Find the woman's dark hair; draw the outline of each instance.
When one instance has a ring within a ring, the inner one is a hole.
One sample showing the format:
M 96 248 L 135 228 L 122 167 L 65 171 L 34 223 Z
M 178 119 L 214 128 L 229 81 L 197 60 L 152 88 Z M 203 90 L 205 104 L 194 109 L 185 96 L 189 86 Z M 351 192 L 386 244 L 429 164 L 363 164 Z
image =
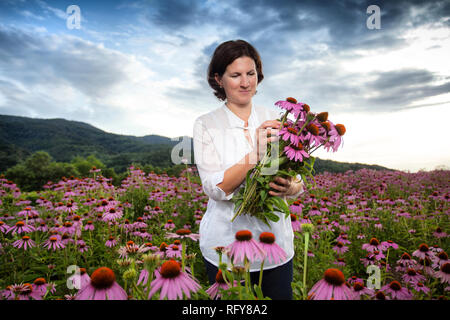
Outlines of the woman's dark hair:
M 214 95 L 220 100 L 226 100 L 225 90 L 221 88 L 215 79 L 215 74 L 217 73 L 219 77 L 222 77 L 228 65 L 233 63 L 235 59 L 246 56 L 251 58 L 254 60 L 258 77 L 258 84 L 263 80 L 264 76 L 262 70 L 262 64 L 260 56 L 257 50 L 249 43 L 243 40 L 232 40 L 221 43 L 215 50 L 208 68 L 208 82 L 210 86 L 214 91 Z

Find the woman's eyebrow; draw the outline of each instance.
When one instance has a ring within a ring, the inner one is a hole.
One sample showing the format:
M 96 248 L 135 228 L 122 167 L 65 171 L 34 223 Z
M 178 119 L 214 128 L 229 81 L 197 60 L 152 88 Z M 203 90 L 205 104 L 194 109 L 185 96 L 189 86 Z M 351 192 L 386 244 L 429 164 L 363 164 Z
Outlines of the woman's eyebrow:
M 242 74 L 239 72 L 233 72 L 230 74 Z M 252 69 L 247 72 L 248 73 L 249 73 L 256 70 Z

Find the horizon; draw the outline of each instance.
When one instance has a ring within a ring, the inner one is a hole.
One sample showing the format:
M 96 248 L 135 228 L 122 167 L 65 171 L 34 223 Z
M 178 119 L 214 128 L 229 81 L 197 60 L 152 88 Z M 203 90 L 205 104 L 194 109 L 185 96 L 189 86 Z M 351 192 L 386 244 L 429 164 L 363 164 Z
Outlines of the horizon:
M 450 166 L 450 144 L 445 126 L 435 122 L 450 117 L 450 66 L 447 61 L 450 50 L 450 3 L 446 1 L 352 1 L 258 1 L 258 6 L 249 2 L 207 0 L 188 2 L 183 0 L 149 1 L 80 1 L 6 0 L 0 4 L 0 114 L 41 119 L 60 119 L 83 122 L 109 133 L 139 137 L 151 135 L 173 138 L 185 136 L 192 137 L 192 126 L 196 118 L 222 105 L 214 96 L 206 81 L 206 72 L 212 53 L 219 43 L 232 39 L 243 39 L 254 45 L 261 55 L 265 77 L 259 86 L 252 104 L 275 108 L 273 103 L 290 96 L 309 104 L 314 112 L 328 111 L 330 120 L 347 126 L 343 147 L 334 154 L 319 150 L 315 156 L 339 162 L 374 164 L 396 170 L 414 172 Z M 369 10 L 373 4 L 379 7 L 379 16 Z M 74 4 L 79 10 L 79 16 L 69 8 Z

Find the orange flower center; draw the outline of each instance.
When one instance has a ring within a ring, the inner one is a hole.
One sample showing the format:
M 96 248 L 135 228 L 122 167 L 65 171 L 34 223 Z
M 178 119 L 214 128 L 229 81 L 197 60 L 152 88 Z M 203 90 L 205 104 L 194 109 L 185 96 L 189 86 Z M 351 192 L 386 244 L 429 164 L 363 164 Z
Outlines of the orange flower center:
M 262 232 L 259 237 L 259 240 L 263 243 L 269 244 L 273 244 L 275 241 L 275 235 L 273 233 L 267 232 Z
M 252 239 L 252 235 L 251 231 L 247 230 L 241 230 L 237 232 L 236 232 L 235 236 L 236 240 L 241 241 L 248 241 Z
M 379 245 L 379 241 L 375 238 L 371 238 L 369 242 L 371 244 L 369 245 L 377 246 Z
M 335 127 L 339 135 L 342 136 L 345 134 L 346 130 L 345 126 L 342 124 L 336 124 L 336 126 Z
M 296 99 L 292 97 L 288 97 L 287 99 L 286 97 L 286 101 L 291 102 L 289 103 L 297 104 L 297 100 Z
M 187 235 L 191 234 L 191 231 L 188 229 L 178 229 L 176 232 L 177 235 Z
M 336 286 L 340 286 L 345 283 L 345 281 L 344 274 L 338 269 L 332 268 L 325 270 L 324 279 L 330 284 Z
M 45 284 L 46 282 L 45 278 L 37 278 L 34 282 L 34 284 L 38 286 L 41 285 Z
M 164 262 L 162 266 L 161 267 L 160 274 L 165 278 L 173 278 L 177 277 L 180 273 L 181 272 L 181 268 L 180 263 L 174 260 L 170 260 L 165 262 Z
M 113 271 L 110 268 L 106 267 L 100 267 L 92 273 L 91 278 L 91 284 L 97 289 L 105 289 L 111 287 L 115 281 L 115 275 Z
M 218 270 L 217 275 L 216 273 L 216 278 L 215 278 L 217 283 L 225 283 L 225 281 L 223 277 L 222 270 Z
M 422 243 L 419 247 L 419 250 L 422 252 L 428 252 L 429 250 L 429 249 L 428 245 L 427 245 L 423 243 L 423 245 Z
M 311 123 L 307 125 L 306 128 L 312 135 L 317 136 L 319 133 L 319 129 L 315 124 Z
M 397 281 L 392 281 L 389 286 L 392 290 L 397 291 L 401 290 L 401 284 Z
M 440 269 L 443 272 L 447 274 L 450 274 L 450 263 L 446 263 L 442 265 Z
M 327 121 L 328 117 L 328 112 L 322 112 L 318 114 L 317 117 L 318 121 L 323 122 Z

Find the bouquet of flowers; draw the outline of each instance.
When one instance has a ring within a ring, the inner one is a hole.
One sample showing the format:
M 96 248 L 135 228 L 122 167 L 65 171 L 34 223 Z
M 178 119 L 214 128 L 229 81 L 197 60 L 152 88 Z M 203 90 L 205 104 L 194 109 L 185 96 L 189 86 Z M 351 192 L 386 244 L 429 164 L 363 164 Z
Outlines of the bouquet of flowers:
M 276 175 L 291 179 L 300 174 L 307 188 L 311 189 L 312 185 L 307 178 L 314 180 L 314 158 L 311 154 L 321 147 L 328 151 L 336 152 L 343 142 L 342 137 L 346 131 L 345 126 L 341 124 L 333 124 L 328 118 L 328 112 L 314 113 L 310 111 L 310 107 L 305 103 L 298 102 L 295 98 L 290 97 L 283 101 L 277 101 L 275 105 L 286 111 L 280 120 L 281 124 L 278 134 L 279 138 L 277 142 L 268 142 L 266 154 L 246 176 L 245 185 L 233 196 L 232 200 L 235 205 L 235 214 L 232 221 L 239 215 L 248 214 L 258 218 L 270 226 L 269 221 L 278 221 L 279 217 L 274 211 L 284 212 L 286 218 L 290 216 L 290 210 L 284 199 L 269 194 L 270 189 L 269 183 Z

